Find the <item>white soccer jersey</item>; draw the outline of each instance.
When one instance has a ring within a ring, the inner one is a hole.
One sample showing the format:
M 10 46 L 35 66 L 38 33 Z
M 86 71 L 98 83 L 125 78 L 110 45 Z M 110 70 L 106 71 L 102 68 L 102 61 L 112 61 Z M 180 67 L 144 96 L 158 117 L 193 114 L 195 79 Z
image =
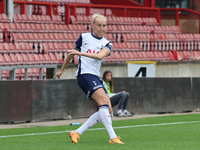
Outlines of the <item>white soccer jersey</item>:
M 106 39 L 103 37 L 99 38 L 95 37 L 92 33 L 82 33 L 80 35 L 75 43 L 75 49 L 79 50 L 80 52 L 89 53 L 99 53 L 102 48 L 105 48 L 109 50 L 109 53 L 111 53 L 111 50 L 112 46 L 111 42 Z M 78 60 L 79 62 L 78 70 L 76 72 L 76 76 L 77 76 L 81 74 L 92 74 L 97 76 L 100 77 L 100 68 L 102 63 L 104 59 L 100 60 L 87 57 L 83 56 L 79 56 Z

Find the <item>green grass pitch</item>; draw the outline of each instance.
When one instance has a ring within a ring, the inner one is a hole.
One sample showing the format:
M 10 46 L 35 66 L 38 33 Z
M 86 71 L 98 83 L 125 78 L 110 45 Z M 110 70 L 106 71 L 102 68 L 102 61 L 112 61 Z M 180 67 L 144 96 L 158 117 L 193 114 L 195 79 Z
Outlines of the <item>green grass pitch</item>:
M 176 115 L 160 117 L 151 117 L 139 119 L 122 120 L 118 121 L 113 121 L 113 126 L 116 133 L 121 139 L 125 144 L 124 145 L 116 144 L 108 144 L 109 137 L 101 122 L 100 123 L 82 134 L 78 143 L 72 143 L 68 135 L 69 131 L 74 130 L 80 126 L 72 126 L 68 125 L 66 126 L 44 127 L 23 128 L 13 129 L 0 129 L 0 150 L 66 150 L 70 149 L 77 150 L 196 150 L 200 149 L 200 114 L 186 114 L 184 115 Z

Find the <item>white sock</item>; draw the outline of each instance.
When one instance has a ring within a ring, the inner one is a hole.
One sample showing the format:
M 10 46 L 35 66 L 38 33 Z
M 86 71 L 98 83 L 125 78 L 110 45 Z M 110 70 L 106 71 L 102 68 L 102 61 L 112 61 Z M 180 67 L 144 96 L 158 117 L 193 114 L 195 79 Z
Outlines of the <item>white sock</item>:
M 112 139 L 116 137 L 118 136 L 116 135 L 114 130 L 113 130 L 111 118 L 108 108 L 109 108 L 108 105 L 103 105 L 99 107 L 99 112 L 101 120 L 109 135 L 110 139 Z
M 77 133 L 81 134 L 89 128 L 95 125 L 100 122 L 100 117 L 99 112 L 100 111 L 96 112 L 88 118 L 88 120 L 80 127 L 76 130 L 74 131 Z
M 121 113 L 121 109 L 118 109 L 117 114 Z
M 126 109 L 122 111 L 125 113 L 127 113 L 127 109 Z

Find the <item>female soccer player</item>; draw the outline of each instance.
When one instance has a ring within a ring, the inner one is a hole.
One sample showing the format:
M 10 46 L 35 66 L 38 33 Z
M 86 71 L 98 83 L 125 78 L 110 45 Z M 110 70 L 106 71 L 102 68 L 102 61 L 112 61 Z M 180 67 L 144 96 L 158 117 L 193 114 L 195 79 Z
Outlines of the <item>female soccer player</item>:
M 108 70 L 103 73 L 103 81 L 106 88 L 108 94 L 110 98 L 112 108 L 113 107 L 116 105 L 118 105 L 118 110 L 116 114 L 117 118 L 118 117 L 128 116 L 129 117 L 134 115 L 132 114 L 131 113 L 127 111 L 127 107 L 129 99 L 130 96 L 128 92 L 124 91 L 122 91 L 118 93 L 113 93 L 113 85 L 112 72 Z M 122 109 L 123 106 L 123 111 L 121 111 Z
M 76 72 L 77 81 L 80 88 L 84 91 L 88 98 L 94 100 L 99 107 L 99 111 L 95 112 L 83 125 L 76 130 L 69 133 L 70 138 L 73 143 L 78 143 L 78 139 L 79 139 L 81 134 L 89 128 L 96 124 L 101 120 L 106 129 L 108 133 L 110 138 L 109 143 L 113 143 L 124 144 L 120 139 L 115 133 L 113 129 L 110 114 L 112 111 L 112 109 L 109 97 L 107 96 L 107 92 L 103 85 L 103 82 L 100 75 L 100 70 L 101 64 L 106 56 L 110 56 L 112 46 L 111 42 L 103 37 L 106 31 L 106 20 L 105 16 L 98 14 L 94 14 L 92 17 L 92 23 L 93 33 L 84 33 L 80 34 L 80 35 L 75 43 L 75 48 L 72 50 L 68 50 L 69 54 L 66 59 L 61 69 L 59 70 L 54 78 L 60 78 L 64 70 L 74 55 L 79 55 L 79 64 L 78 69 Z

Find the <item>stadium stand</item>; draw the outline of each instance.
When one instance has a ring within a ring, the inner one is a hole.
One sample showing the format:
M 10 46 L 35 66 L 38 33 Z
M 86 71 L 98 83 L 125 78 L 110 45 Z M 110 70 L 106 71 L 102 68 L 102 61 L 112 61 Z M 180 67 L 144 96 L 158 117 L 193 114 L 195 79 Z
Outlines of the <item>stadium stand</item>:
M 76 14 L 74 14 L 69 16 L 69 24 L 65 23 L 60 15 L 37 15 L 15 14 L 13 16 L 13 22 L 11 22 L 5 14 L 0 14 L 0 66 L 4 67 L 11 66 L 24 66 L 53 65 L 62 64 L 64 60 L 68 50 L 74 47 L 74 43 L 81 32 L 91 32 L 91 17 L 80 12 L 85 8 L 77 9 Z M 156 17 L 131 17 L 115 16 L 112 12 L 108 12 L 107 21 L 107 32 L 104 37 L 108 39 L 113 43 L 112 55 L 106 57 L 104 63 L 121 63 L 127 61 L 147 60 L 158 61 L 190 60 L 200 59 L 200 34 L 183 34 L 178 26 L 161 26 Z M 39 79 L 40 70 L 41 68 L 31 68 L 28 69 L 28 77 L 35 79 Z M 24 74 L 26 68 L 19 68 L 15 70 L 17 80 L 21 80 L 26 78 Z M 65 3 L 74 4 L 76 3 L 80 4 L 90 4 L 90 2 L 86 0 L 81 0 L 74 2 L 70 1 L 63 1 L 61 0 L 56 2 L 64 6 Z M 7 70 L 1 70 L 1 79 L 4 80 L 9 79 L 9 74 Z M 78 58 L 76 55 L 70 63 L 78 64 Z M 55 1 L 46 0 L 42 0 L 42 2 L 55 2 Z M 43 73 L 47 72 L 46 71 L 45 67 L 43 67 Z M 4 42 L 6 38 L 9 42 Z M 90 13 L 95 10 L 91 9 Z M 44 74 L 43 79 L 47 76 Z

